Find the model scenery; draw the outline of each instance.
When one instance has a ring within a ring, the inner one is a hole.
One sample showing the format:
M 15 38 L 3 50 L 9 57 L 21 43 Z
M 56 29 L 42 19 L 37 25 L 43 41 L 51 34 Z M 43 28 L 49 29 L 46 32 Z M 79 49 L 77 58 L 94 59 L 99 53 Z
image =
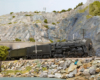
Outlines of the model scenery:
M 44 45 L 40 45 L 29 47 L 19 49 L 11 50 L 10 50 L 8 55 L 7 58 L 8 59 L 17 59 L 24 58 L 28 59 L 41 58 L 61 58 L 76 57 L 91 57 L 95 56 L 95 50 L 94 50 L 92 41 L 89 39 L 78 39 L 80 40 L 75 40 L 63 42 L 53 43 Z

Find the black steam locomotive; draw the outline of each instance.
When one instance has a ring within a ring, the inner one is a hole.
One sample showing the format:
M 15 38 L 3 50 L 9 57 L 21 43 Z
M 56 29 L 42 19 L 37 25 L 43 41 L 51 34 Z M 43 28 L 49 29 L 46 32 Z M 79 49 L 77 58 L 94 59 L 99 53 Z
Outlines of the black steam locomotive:
M 92 41 L 89 39 L 80 39 L 82 40 L 78 39 L 80 40 L 75 40 L 63 42 L 51 43 L 52 44 L 41 45 L 33 46 L 24 48 L 11 50 L 8 55 L 7 59 L 12 59 L 12 58 L 16 59 L 23 58 L 27 59 L 42 58 L 55 58 L 70 57 L 88 57 L 95 56 L 95 51 L 93 47 Z

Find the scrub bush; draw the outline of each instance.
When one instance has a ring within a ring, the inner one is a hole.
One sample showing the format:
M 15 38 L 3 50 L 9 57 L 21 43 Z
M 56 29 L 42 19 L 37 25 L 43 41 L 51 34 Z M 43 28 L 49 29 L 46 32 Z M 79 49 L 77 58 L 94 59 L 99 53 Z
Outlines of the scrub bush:
M 8 53 L 8 51 L 9 47 L 4 46 L 0 46 L 0 62 L 2 60 L 6 60 Z

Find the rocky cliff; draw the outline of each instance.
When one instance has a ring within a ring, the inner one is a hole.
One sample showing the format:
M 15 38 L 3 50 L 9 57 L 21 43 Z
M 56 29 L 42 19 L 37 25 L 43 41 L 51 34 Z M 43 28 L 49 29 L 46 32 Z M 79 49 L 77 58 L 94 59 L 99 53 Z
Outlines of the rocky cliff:
M 99 46 L 100 48 L 99 42 L 100 44 L 100 16 L 91 16 L 89 13 L 89 4 L 94 2 L 95 1 L 100 1 L 100 0 L 87 0 L 86 4 L 83 5 L 74 10 L 69 11 L 69 12 L 58 13 L 50 12 L 52 13 L 44 12 L 38 12 L 40 13 L 34 12 L 26 12 L 12 13 L 5 15 L 0 16 L 0 39 L 3 41 L 10 41 L 16 39 L 14 38 L 18 38 L 22 40 L 22 41 L 26 41 L 29 40 L 30 37 L 32 37 L 38 41 L 39 42 L 49 42 L 50 40 L 54 41 L 68 39 L 68 40 L 72 40 L 73 38 L 73 34 L 75 35 L 75 39 L 82 39 L 82 29 L 85 29 L 85 38 L 89 38 L 92 39 L 94 47 L 97 52 L 95 53 L 99 55 L 100 50 Z M 47 22 L 44 21 L 47 19 Z

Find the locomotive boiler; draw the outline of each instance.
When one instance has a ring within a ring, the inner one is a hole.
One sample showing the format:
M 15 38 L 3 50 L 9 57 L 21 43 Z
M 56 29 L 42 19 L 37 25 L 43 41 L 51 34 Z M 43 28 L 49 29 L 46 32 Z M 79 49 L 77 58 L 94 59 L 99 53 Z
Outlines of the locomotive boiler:
M 11 58 L 15 59 L 24 58 L 28 59 L 41 58 L 56 58 L 71 57 L 88 57 L 95 56 L 95 50 L 94 50 L 92 41 L 89 39 L 79 39 L 75 40 L 71 40 L 64 42 L 50 43 L 52 44 L 41 45 L 33 46 L 19 49 L 15 49 L 10 51 L 7 58 L 9 59 L 13 59 Z

